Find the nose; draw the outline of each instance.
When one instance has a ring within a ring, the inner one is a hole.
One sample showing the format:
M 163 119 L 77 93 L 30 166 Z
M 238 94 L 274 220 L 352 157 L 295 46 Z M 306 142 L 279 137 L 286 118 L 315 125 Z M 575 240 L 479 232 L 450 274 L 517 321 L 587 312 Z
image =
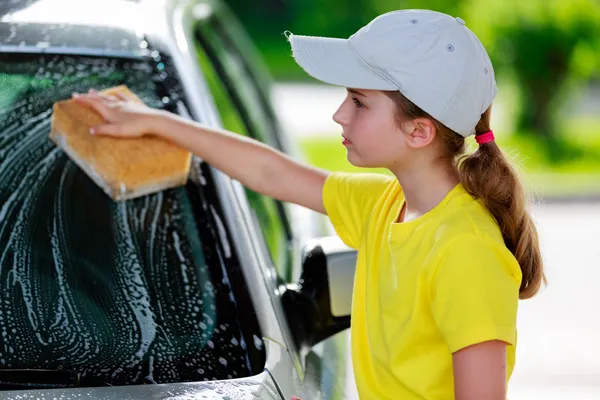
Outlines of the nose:
M 347 124 L 347 117 L 343 112 L 343 105 L 342 103 L 332 117 L 332 118 L 335 122 L 342 126 L 348 125 Z

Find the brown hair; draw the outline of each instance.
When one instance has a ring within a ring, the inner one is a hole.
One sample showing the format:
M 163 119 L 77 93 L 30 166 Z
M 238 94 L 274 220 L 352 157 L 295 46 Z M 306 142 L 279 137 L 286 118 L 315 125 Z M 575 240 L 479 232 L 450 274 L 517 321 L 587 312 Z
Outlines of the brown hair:
M 436 124 L 438 141 L 440 139 L 444 158 L 448 159 L 457 167 L 460 180 L 466 191 L 477 199 L 481 199 L 500 227 L 506 247 L 512 252 L 519 264 L 522 271 L 522 280 L 520 290 L 520 299 L 532 298 L 539 291 L 542 281 L 546 283 L 536 227 L 527 210 L 528 199 L 516 171 L 494 141 L 480 145 L 476 151 L 465 156 L 465 138 L 450 129 L 432 117 L 409 100 L 398 91 L 383 92 L 395 102 L 398 110 L 397 121 L 400 125 L 408 119 L 428 117 Z M 476 127 L 476 136 L 490 131 L 491 106 L 482 115 Z

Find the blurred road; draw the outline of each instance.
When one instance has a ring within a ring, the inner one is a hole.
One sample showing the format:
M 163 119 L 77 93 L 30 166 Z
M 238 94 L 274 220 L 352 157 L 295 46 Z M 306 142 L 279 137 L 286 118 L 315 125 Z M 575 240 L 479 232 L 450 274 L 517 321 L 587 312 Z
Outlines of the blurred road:
M 511 400 L 528 399 L 600 399 L 600 282 L 600 204 L 572 204 L 541 205 L 535 208 L 534 215 L 538 224 L 549 285 L 535 298 L 521 302 L 518 317 L 519 340 L 516 366 L 510 388 Z
M 518 319 L 519 338 L 516 367 L 509 388 L 509 400 L 559 399 L 580 400 L 600 399 L 600 203 L 584 203 L 573 202 L 560 204 L 542 204 L 533 208 L 533 215 L 537 222 L 549 285 L 534 299 L 521 301 Z M 337 134 L 341 131 L 330 118 L 345 95 L 345 90 L 337 88 L 285 85 L 278 85 L 274 92 L 274 102 L 284 117 L 284 124 L 293 135 Z

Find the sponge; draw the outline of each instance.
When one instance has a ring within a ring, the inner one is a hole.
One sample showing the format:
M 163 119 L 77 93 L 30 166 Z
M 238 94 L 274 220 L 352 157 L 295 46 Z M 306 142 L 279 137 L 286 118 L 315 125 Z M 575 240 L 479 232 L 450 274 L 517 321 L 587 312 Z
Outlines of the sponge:
M 131 199 L 184 185 L 188 179 L 192 157 L 191 153 L 162 138 L 148 136 L 137 138 L 117 138 L 106 136 L 94 136 L 89 133 L 90 128 L 104 123 L 103 117 L 88 107 L 80 105 L 70 99 L 57 102 L 53 105 L 50 139 L 59 147 L 108 195 L 115 201 Z M 128 99 L 142 103 L 140 99 L 124 85 L 105 90 L 100 93 L 109 94 L 121 93 Z

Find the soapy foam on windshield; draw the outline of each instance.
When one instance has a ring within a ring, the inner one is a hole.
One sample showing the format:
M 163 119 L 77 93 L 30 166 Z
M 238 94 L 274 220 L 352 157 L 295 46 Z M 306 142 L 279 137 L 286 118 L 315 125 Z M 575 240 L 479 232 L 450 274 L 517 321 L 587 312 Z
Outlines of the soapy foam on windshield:
M 118 138 L 90 135 L 89 128 L 103 123 L 103 118 L 94 111 L 71 100 L 64 100 L 54 104 L 50 137 L 103 191 L 116 201 L 131 199 L 175 187 L 184 185 L 188 179 L 191 161 L 191 153 L 161 138 L 148 136 L 140 138 Z M 140 99 L 125 86 L 119 86 L 101 92 L 108 94 L 122 93 L 129 99 L 142 103 Z

